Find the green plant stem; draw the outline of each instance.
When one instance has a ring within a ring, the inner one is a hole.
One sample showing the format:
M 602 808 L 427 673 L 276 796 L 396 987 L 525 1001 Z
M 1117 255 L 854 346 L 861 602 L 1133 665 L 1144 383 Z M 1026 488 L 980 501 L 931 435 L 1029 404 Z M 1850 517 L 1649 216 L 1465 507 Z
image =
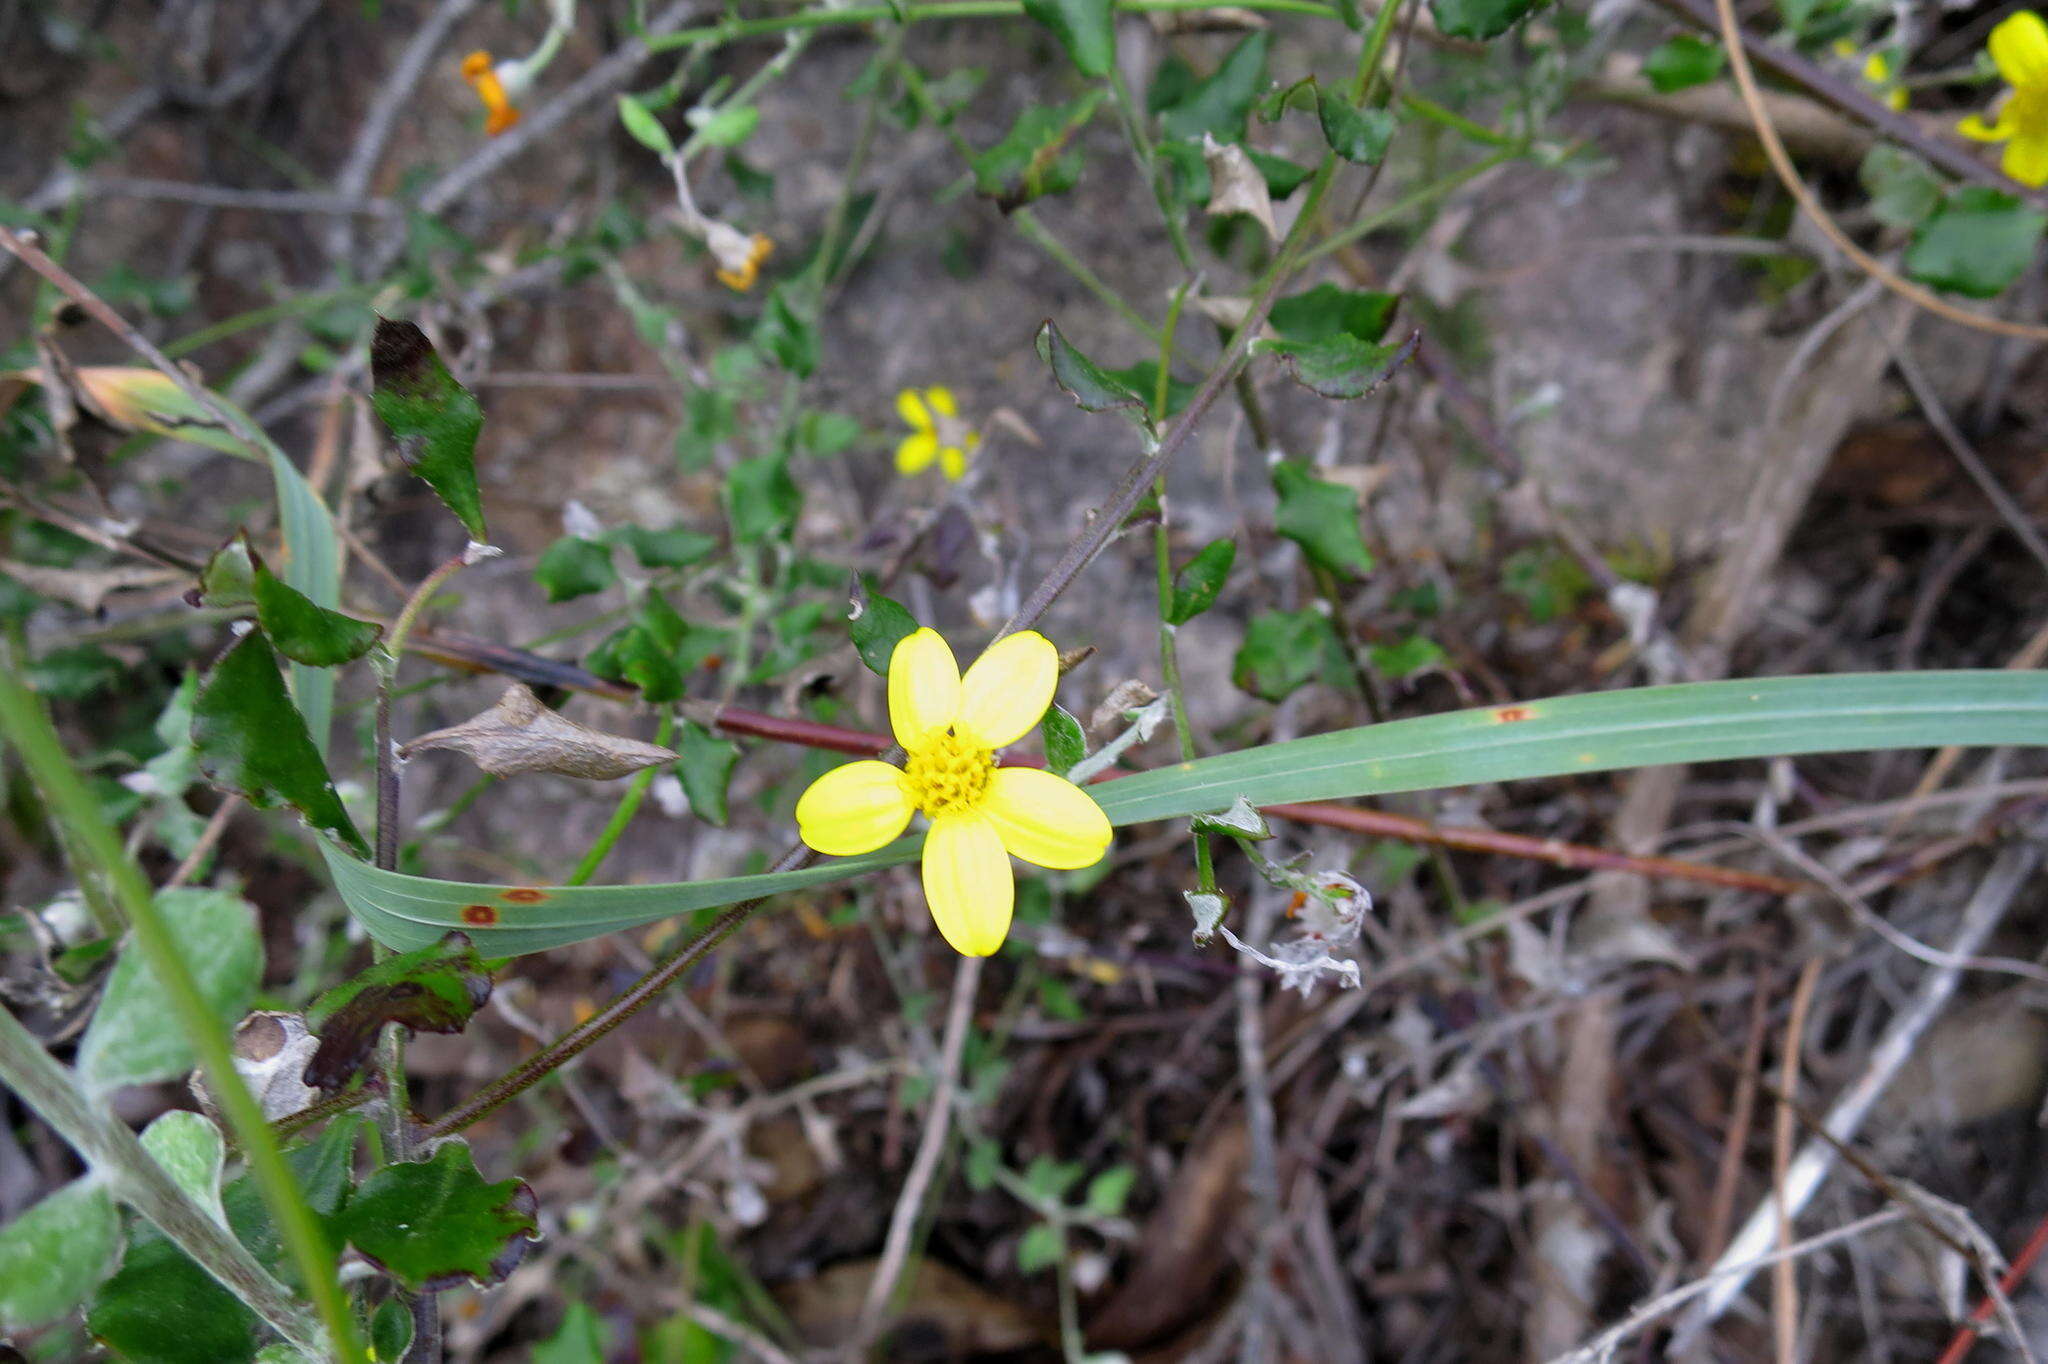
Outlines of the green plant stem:
M 1518 141 L 1514 146 L 1504 148 L 1431 184 L 1422 187 L 1383 209 L 1371 214 L 1361 216 L 1302 253 L 1301 264 L 1309 264 L 1451 193 L 1498 166 L 1526 154 L 1527 144 Z
M 1155 148 L 1145 127 L 1145 115 L 1134 100 L 1120 68 L 1113 65 L 1108 78 L 1115 105 L 1128 140 L 1161 214 L 1177 259 L 1184 270 L 1192 273 L 1196 268 L 1180 212 L 1170 199 L 1160 171 Z
M 166 1174 L 128 1127 L 85 1096 L 73 1072 L 56 1061 L 10 1011 L 0 1005 L 0 1080 L 81 1154 L 93 1171 L 108 1178 L 117 1196 L 158 1228 L 205 1270 L 294 1345 L 317 1356 L 325 1351 L 318 1323 L 255 1259 L 252 1254 Z
M 649 53 L 702 43 L 720 43 L 802 29 L 894 21 L 909 23 L 938 20 L 1020 17 L 1024 13 L 1021 0 L 954 0 L 950 3 L 891 6 L 885 4 L 809 9 L 790 14 L 749 20 L 735 20 L 683 30 L 645 40 Z M 1341 19 L 1336 7 L 1313 0 L 1247 0 L 1234 8 L 1273 13 L 1293 13 L 1334 20 Z M 1116 8 L 1123 12 L 1180 12 L 1225 8 L 1214 0 L 1118 0 Z
M 1352 84 L 1355 102 L 1362 106 L 1371 99 L 1380 74 L 1379 69 L 1403 5 L 1403 0 L 1386 0 L 1380 6 L 1362 49 Z
M 208 1084 L 231 1127 L 334 1347 L 350 1362 L 363 1359 L 331 1249 L 287 1165 L 275 1135 L 235 1069 L 229 1042 L 156 908 L 151 890 L 135 863 L 122 855 L 119 840 L 63 749 L 55 728 L 10 662 L 0 668 L 0 726 L 40 788 L 54 818 L 65 824 L 108 882 L 132 926 L 133 941 L 166 991 L 174 1015 L 197 1055 Z
M 1158 343 L 1161 332 L 1046 229 L 1027 205 L 1013 210 L 1009 217 L 1010 223 L 1019 233 L 1067 272 L 1080 284 L 1149 340 Z
M 638 772 L 621 798 L 606 826 L 575 869 L 563 884 L 573 886 L 585 885 L 601 866 L 637 812 L 660 767 L 647 767 Z M 674 733 L 674 712 L 664 710 L 653 743 L 666 748 Z
M 1483 125 L 1447 107 L 1414 92 L 1404 90 L 1399 97 L 1401 103 L 1411 111 L 1452 130 L 1472 140 L 1499 148 L 1522 149 L 1523 139 Z

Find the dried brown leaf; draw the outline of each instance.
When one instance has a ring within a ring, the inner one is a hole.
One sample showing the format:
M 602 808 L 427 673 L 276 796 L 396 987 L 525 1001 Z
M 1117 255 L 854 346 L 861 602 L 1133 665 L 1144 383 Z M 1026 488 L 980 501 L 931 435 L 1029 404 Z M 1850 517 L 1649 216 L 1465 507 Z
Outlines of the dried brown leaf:
M 122 592 L 163 588 L 183 581 L 183 575 L 171 569 L 137 566 L 119 566 L 95 569 L 67 569 L 0 559 L 0 571 L 39 595 L 62 601 L 88 613 L 97 614 L 109 596 Z
M 1205 210 L 1210 214 L 1246 213 L 1259 222 L 1271 240 L 1278 240 L 1279 234 L 1275 221 L 1272 201 L 1265 181 L 1241 145 L 1216 143 L 1212 135 L 1204 133 L 1203 154 L 1211 180 L 1211 195 Z
M 569 720 L 547 707 L 525 685 L 513 684 L 494 707 L 461 724 L 420 736 L 401 750 L 402 758 L 435 749 L 452 749 L 466 754 L 486 773 L 502 777 L 537 771 L 594 780 L 614 779 L 651 766 L 678 760 L 679 755 L 667 748 L 593 730 Z

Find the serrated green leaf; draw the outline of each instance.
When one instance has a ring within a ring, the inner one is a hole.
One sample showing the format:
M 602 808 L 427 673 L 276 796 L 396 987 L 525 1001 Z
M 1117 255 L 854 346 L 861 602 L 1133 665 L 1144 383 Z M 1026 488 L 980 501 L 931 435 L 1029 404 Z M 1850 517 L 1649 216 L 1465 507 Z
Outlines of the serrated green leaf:
M 119 1241 L 119 1219 L 107 1186 L 98 1180 L 83 1178 L 59 1188 L 0 1227 L 0 1333 L 36 1328 L 65 1316 L 82 1304 L 106 1273 Z
M 862 662 L 878 676 L 886 677 L 894 650 L 899 641 L 918 630 L 918 623 L 908 609 L 871 586 L 865 586 L 849 621 L 849 633 Z
M 1056 383 L 1072 397 L 1083 410 L 1095 412 L 1131 407 L 1144 409 L 1147 399 L 1133 391 L 1121 380 L 1067 342 L 1055 323 L 1049 320 L 1042 324 L 1036 339 L 1038 354 L 1048 366 Z
M 666 160 L 674 156 L 676 149 L 666 129 L 643 101 L 630 95 L 623 94 L 618 97 L 617 106 L 620 122 L 629 135 L 650 151 Z
M 383 627 L 377 623 L 360 620 L 320 606 L 275 575 L 257 557 L 253 564 L 253 594 L 260 624 L 277 651 L 292 661 L 314 667 L 330 667 L 362 657 L 382 638 Z
M 196 1059 L 182 1030 L 165 1022 L 174 1016 L 164 985 L 148 968 L 142 954 L 131 949 L 121 954 L 78 1051 L 77 1070 L 89 1087 L 102 1093 L 121 1086 L 183 1077 L 195 1067 Z M 156 899 L 157 909 L 215 1017 L 225 1026 L 245 1015 L 260 978 L 263 958 L 254 909 L 237 895 L 210 889 L 182 888 L 164 891 Z
M 534 576 L 550 602 L 561 602 L 602 591 L 617 583 L 609 545 L 572 535 L 559 538 L 542 554 L 535 567 Z
M 1253 342 L 1253 352 L 1277 356 L 1292 379 L 1322 396 L 1340 399 L 1354 399 L 1367 396 L 1381 385 L 1414 349 L 1414 339 L 1400 343 L 1373 344 L 1347 334 L 1320 341 L 1264 340 Z
M 1044 196 L 1065 192 L 1078 182 L 1083 164 L 1079 153 L 1068 150 L 1070 142 L 1092 119 L 1105 95 L 1098 88 L 1065 105 L 1033 105 L 1022 112 L 1002 140 L 972 158 L 969 163 L 978 193 L 993 200 L 1005 213 Z
M 1396 120 L 1391 112 L 1383 108 L 1359 109 L 1335 91 L 1318 89 L 1318 118 L 1327 144 L 1338 156 L 1357 164 L 1376 165 L 1383 159 L 1396 128 Z
M 1272 466 L 1271 481 L 1278 498 L 1274 527 L 1282 535 L 1296 542 L 1317 565 L 1333 573 L 1365 576 L 1375 564 L 1359 530 L 1359 499 L 1356 490 L 1317 478 L 1307 462 L 1283 459 Z
M 1341 665 L 1341 643 L 1328 619 L 1316 610 L 1306 608 L 1295 612 L 1268 611 L 1253 618 L 1234 660 L 1232 676 L 1236 686 L 1267 701 L 1277 703 L 1310 681 L 1331 676 L 1334 661 Z
M 1655 90 L 1666 94 L 1709 83 L 1718 78 L 1725 64 L 1725 55 L 1720 45 L 1689 34 L 1682 34 L 1667 40 L 1644 57 L 1642 72 Z
M 379 317 L 371 346 L 372 406 L 394 438 L 405 464 L 428 485 L 464 525 L 472 540 L 483 542 L 488 538 L 474 464 L 475 449 L 484 417 L 476 398 L 455 380 L 423 332 L 415 324 Z
M 1167 68 L 1162 66 L 1160 82 L 1155 83 L 1148 103 L 1158 116 L 1162 138 L 1199 141 L 1206 131 L 1220 142 L 1241 141 L 1252 106 L 1264 86 L 1269 36 L 1261 30 L 1242 40 L 1209 77 L 1197 79 L 1167 76 Z
M 224 1227 L 227 1219 L 221 1202 L 221 1183 L 225 1158 L 225 1142 L 219 1129 L 206 1116 L 187 1110 L 171 1110 L 154 1119 L 141 1135 L 141 1144 L 181 1189 Z
M 1210 542 L 1174 575 L 1167 622 L 1174 625 L 1184 624 L 1210 609 L 1220 592 L 1234 563 L 1236 545 L 1234 539 L 1224 538 Z
M 1870 197 L 1871 214 L 1886 226 L 1913 229 L 1940 208 L 1944 183 L 1924 161 L 1904 149 L 1881 142 L 1874 144 L 1859 166 L 1859 181 Z
M 787 468 L 786 461 L 771 455 L 737 461 L 728 474 L 725 486 L 727 512 L 734 540 L 745 545 L 776 537 L 793 522 L 803 502 L 801 489 Z
M 736 744 L 711 732 L 693 721 L 684 721 L 680 737 L 680 761 L 674 765 L 693 812 L 715 825 L 724 826 L 728 817 L 728 790 L 731 776 L 741 753 Z
M 2013 283 L 2032 261 L 2048 224 L 2048 215 L 2022 204 L 2019 200 L 1984 186 L 1966 186 L 1954 192 L 1916 232 L 1903 260 L 1906 274 L 1923 284 L 1973 298 L 1992 298 Z
M 276 657 L 261 633 L 253 630 L 218 660 L 205 678 L 195 704 L 192 734 L 200 768 L 213 783 L 240 794 L 257 808 L 271 808 L 281 802 L 293 807 L 313 828 L 329 832 L 358 853 L 367 854 L 367 846 L 345 810 L 302 718 L 287 694 Z
M 307 1026 L 320 1037 L 320 1045 L 304 1069 L 304 1083 L 331 1092 L 346 1085 L 367 1060 L 385 1023 L 396 1023 L 414 1031 L 459 1034 L 491 995 L 492 981 L 485 963 L 465 934 L 453 931 L 431 946 L 385 959 L 321 996 L 306 1012 Z
M 1064 1235 L 1056 1224 L 1041 1222 L 1029 1228 L 1019 1240 L 1017 1253 L 1019 1270 L 1027 1274 L 1037 1273 L 1054 1265 L 1063 1258 L 1065 1251 Z
M 456 1139 L 441 1146 L 425 1161 L 384 1165 L 361 1184 L 334 1220 L 335 1232 L 412 1291 L 450 1287 L 469 1279 L 487 1287 L 503 1280 L 538 1234 L 532 1190 L 518 1178 L 488 1184 L 477 1171 L 467 1145 Z
M 1535 8 L 1536 0 L 1430 0 L 1430 8 L 1440 31 L 1451 37 L 1485 40 L 1500 36 Z
M 1115 62 L 1115 12 L 1113 0 L 1024 0 L 1023 7 L 1026 14 L 1052 32 L 1082 75 L 1090 79 L 1099 79 L 1110 74 Z
M 1086 758 L 1087 749 L 1084 731 L 1078 720 L 1058 705 L 1049 706 L 1041 722 L 1041 729 L 1047 770 L 1063 776 Z

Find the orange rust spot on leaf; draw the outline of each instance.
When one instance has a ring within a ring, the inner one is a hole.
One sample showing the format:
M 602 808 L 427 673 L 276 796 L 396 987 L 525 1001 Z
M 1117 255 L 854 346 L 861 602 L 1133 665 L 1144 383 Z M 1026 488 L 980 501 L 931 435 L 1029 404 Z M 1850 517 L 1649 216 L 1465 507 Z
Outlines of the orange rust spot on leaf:
M 465 924 L 478 927 L 494 926 L 498 920 L 498 911 L 490 905 L 478 903 L 465 906 L 461 912 L 461 918 Z
M 1500 723 L 1513 723 L 1532 719 L 1536 712 L 1529 706 L 1508 706 L 1497 709 L 1494 713 L 1494 719 Z
M 501 896 L 504 901 L 517 904 L 534 904 L 543 902 L 550 898 L 546 892 L 532 887 L 506 890 Z

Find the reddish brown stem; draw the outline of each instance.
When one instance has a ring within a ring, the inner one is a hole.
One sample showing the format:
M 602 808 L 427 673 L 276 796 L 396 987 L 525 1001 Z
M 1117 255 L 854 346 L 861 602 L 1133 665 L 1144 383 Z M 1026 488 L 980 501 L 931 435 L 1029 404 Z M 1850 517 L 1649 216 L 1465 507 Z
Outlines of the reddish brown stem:
M 2035 1263 L 2048 1248 L 2048 1215 L 2044 1215 L 1999 1282 L 1999 1294 L 2009 1297 L 2024 1282 Z M 1970 1352 L 1980 1335 L 1982 1325 L 1990 1319 L 1996 1310 L 1996 1301 L 1988 1293 L 1973 1311 L 1967 1323 L 1959 1328 L 1938 1360 L 1936 1364 L 1959 1364 Z

